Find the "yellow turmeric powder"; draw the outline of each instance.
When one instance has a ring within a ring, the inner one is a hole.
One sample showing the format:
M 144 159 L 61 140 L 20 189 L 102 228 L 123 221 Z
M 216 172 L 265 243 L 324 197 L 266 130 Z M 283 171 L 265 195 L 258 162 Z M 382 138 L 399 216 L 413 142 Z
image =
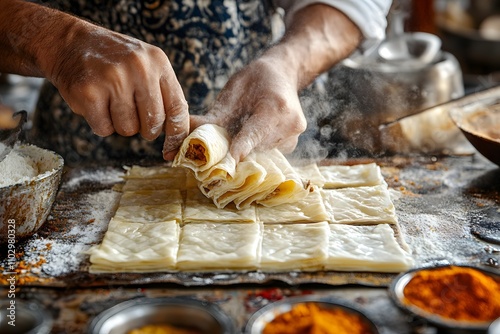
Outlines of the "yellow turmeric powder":
M 475 322 L 490 321 L 500 317 L 500 282 L 476 269 L 468 267 L 451 266 L 435 269 L 424 270 L 417 273 L 404 288 L 404 299 L 407 304 L 412 304 L 428 312 L 447 318 L 462 321 L 471 321 Z
M 199 334 L 202 332 L 191 330 L 178 328 L 176 327 L 164 324 L 158 325 L 148 325 L 129 331 L 128 334 Z
M 372 333 L 369 325 L 359 315 L 340 308 L 320 308 L 316 303 L 307 302 L 295 305 L 290 311 L 279 315 L 265 326 L 262 334 L 358 334 L 368 334 Z

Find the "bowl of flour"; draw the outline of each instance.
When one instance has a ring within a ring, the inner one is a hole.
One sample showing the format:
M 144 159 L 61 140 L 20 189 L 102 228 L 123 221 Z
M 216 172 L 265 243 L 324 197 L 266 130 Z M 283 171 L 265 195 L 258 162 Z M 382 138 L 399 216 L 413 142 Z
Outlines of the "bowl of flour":
M 32 235 L 43 225 L 51 209 L 60 184 L 64 163 L 62 157 L 51 151 L 32 145 L 17 145 L 0 163 L 0 243 L 9 242 Z

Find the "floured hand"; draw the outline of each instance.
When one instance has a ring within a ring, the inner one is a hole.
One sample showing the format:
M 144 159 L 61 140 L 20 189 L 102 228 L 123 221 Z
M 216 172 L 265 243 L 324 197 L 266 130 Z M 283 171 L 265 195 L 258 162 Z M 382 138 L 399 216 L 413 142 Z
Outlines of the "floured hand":
M 297 80 L 292 71 L 287 71 L 285 64 L 281 63 L 274 55 L 267 55 L 253 62 L 230 79 L 217 98 L 214 105 L 205 116 L 191 116 L 191 127 L 195 128 L 201 124 L 214 123 L 226 128 L 232 137 L 232 142 L 230 150 L 233 157 L 238 161 L 245 157 L 252 149 L 265 150 L 277 147 L 284 153 L 289 153 L 296 147 L 299 135 L 306 129 L 306 121 L 299 100 L 297 90 Z
M 161 49 L 138 40 L 85 22 L 80 22 L 75 25 L 74 39 L 70 41 L 71 48 L 60 52 L 57 61 L 53 64 L 48 77 L 59 90 L 62 96 L 75 113 L 83 116 L 96 134 L 100 136 L 107 136 L 115 132 L 124 136 L 130 136 L 139 133 L 147 140 L 155 140 L 164 129 L 166 136 L 163 155 L 167 159 L 171 159 L 189 131 L 188 107 L 183 92 L 167 57 Z

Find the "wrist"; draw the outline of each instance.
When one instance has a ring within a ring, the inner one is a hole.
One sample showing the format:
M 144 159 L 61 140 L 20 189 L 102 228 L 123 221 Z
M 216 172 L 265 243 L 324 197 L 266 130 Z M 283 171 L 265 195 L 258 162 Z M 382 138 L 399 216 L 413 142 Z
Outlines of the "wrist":
M 307 6 L 294 14 L 289 23 L 285 34 L 281 41 L 267 52 L 275 57 L 280 62 L 286 64 L 287 68 L 296 73 L 297 86 L 299 90 L 307 86 L 318 76 L 352 53 L 361 41 L 362 35 L 358 27 L 346 16 L 335 8 L 325 5 L 317 4 Z
M 68 47 L 68 40 L 72 38 L 74 27 L 79 19 L 59 11 L 26 1 L 12 0 L 1 0 L 0 5 L 0 70 L 9 73 L 13 73 L 30 76 L 41 76 L 50 79 L 53 75 L 55 65 L 59 59 L 59 54 Z

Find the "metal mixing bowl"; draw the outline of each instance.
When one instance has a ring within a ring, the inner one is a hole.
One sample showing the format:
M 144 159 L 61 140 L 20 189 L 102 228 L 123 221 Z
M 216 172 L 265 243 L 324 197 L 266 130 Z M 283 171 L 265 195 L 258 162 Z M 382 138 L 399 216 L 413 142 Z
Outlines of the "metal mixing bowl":
M 0 242 L 5 242 L 10 239 L 14 240 L 12 231 L 15 231 L 15 238 L 21 238 L 28 237 L 37 231 L 44 223 L 49 213 L 54 201 L 60 182 L 64 164 L 63 158 L 54 152 L 31 145 L 22 145 L 15 149 L 20 153 L 31 158 L 38 168 L 39 174 L 34 178 L 4 187 L 0 188 Z
M 197 331 L 203 334 L 234 334 L 236 330 L 232 320 L 219 307 L 214 304 L 191 298 L 178 297 L 164 298 L 141 298 L 129 300 L 119 304 L 104 311 L 94 318 L 90 324 L 88 330 L 88 334 L 124 334 L 134 329 L 149 325 L 159 325 L 164 324 L 181 327 L 187 327 Z

